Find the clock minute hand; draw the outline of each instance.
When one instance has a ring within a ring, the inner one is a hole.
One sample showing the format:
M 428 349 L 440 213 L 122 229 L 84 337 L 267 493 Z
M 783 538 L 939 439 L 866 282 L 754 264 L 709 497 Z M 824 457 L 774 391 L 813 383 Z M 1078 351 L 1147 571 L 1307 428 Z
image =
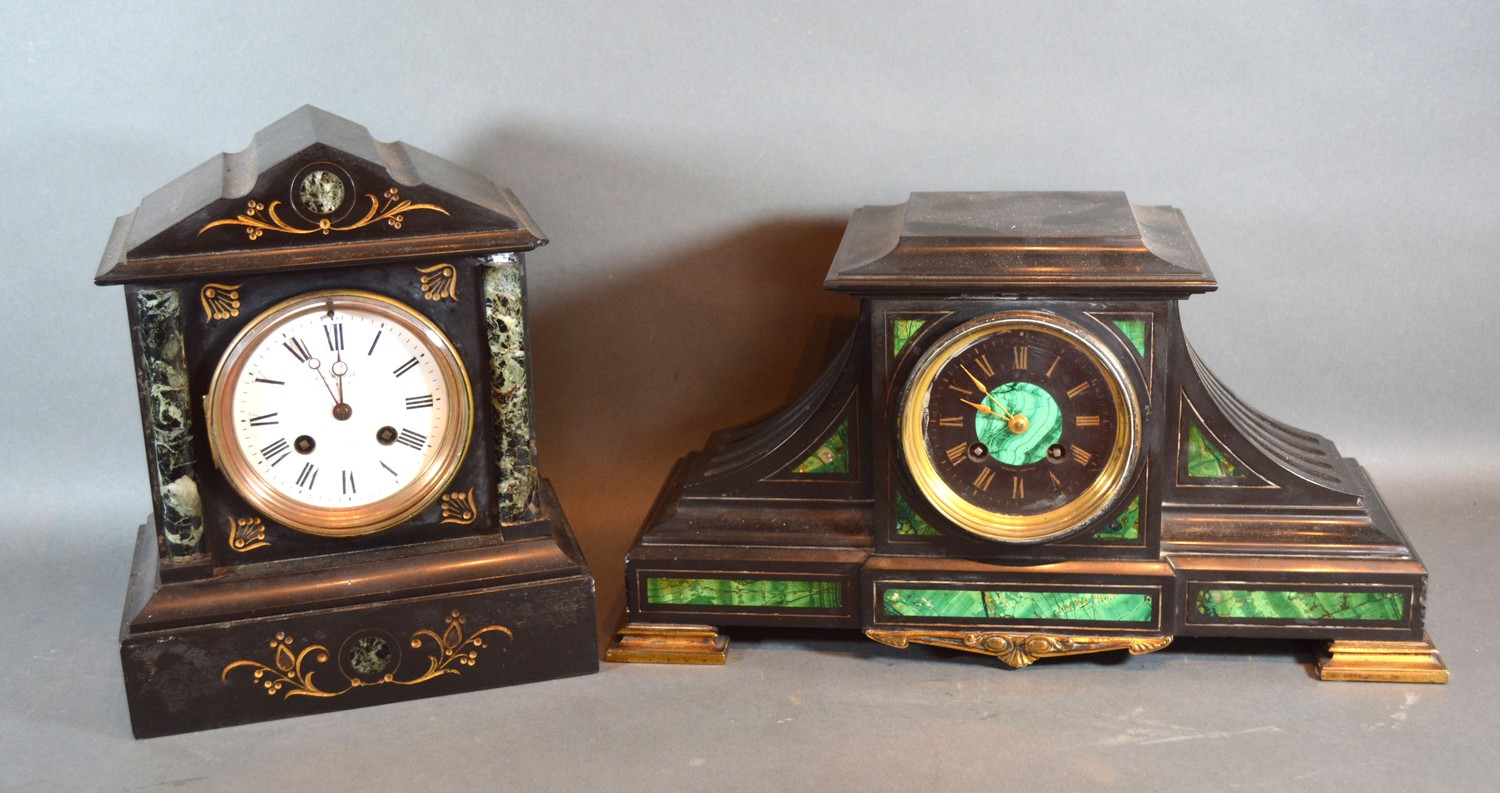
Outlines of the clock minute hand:
M 342 403 L 340 398 L 329 384 L 321 369 L 321 362 L 316 358 L 308 358 L 307 363 L 308 367 L 317 373 L 326 390 L 328 391 L 336 406 Z
M 984 397 L 995 403 L 999 410 L 998 411 L 988 411 L 1009 421 L 1012 417 L 1003 404 L 991 394 L 988 386 L 971 373 L 967 368 L 961 364 L 960 367 L 964 372 L 983 393 Z

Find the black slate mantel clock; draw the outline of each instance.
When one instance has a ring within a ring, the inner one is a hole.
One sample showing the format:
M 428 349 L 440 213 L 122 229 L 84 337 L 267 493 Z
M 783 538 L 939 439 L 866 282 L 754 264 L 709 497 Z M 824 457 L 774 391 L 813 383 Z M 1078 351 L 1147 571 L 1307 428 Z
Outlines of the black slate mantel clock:
M 135 735 L 145 737 L 587 673 L 598 669 L 593 580 L 549 484 L 537 476 L 524 287 L 524 253 L 547 242 L 513 194 L 412 146 L 374 141 L 363 127 L 306 106 L 258 133 L 246 151 L 217 156 L 148 197 L 115 225 L 96 283 L 125 285 L 154 508 L 139 536 L 120 638 L 126 688 Z
M 1333 642 L 1317 670 L 1323 679 L 1444 682 L 1448 673 L 1423 628 L 1427 573 L 1361 467 L 1320 436 L 1279 423 L 1240 400 L 1206 368 L 1182 335 L 1177 302 L 1217 286 L 1180 212 L 1170 207 L 1131 206 L 1122 193 L 915 193 L 904 205 L 859 209 L 849 225 L 824 286 L 863 299 L 860 324 L 834 361 L 802 398 L 760 421 L 719 432 L 677 465 L 627 558 L 628 620 L 607 657 L 611 660 L 721 664 L 726 643 L 719 625 L 850 627 L 894 648 L 924 643 L 991 655 L 1016 668 L 1046 657 L 1121 649 L 1138 654 L 1161 649 L 1178 636 L 1303 637 Z

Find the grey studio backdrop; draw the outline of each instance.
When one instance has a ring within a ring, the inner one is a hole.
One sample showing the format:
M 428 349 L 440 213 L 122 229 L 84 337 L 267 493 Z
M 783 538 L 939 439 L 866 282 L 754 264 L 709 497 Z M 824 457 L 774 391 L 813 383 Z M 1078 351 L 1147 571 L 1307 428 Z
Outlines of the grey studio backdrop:
M 991 789 L 1005 783 L 1052 789 L 1478 789 L 1495 769 L 1496 597 L 1500 357 L 1493 352 L 1500 265 L 1500 12 L 1493 3 L 1018 4 L 794 3 L 458 3 L 4 4 L 0 4 L 0 245 L 3 265 L 0 587 L 0 788 L 33 790 L 674 789 Z M 819 288 L 850 211 L 863 204 L 896 204 L 912 190 L 1124 189 L 1133 201 L 1181 207 L 1222 286 L 1183 307 L 1189 339 L 1230 388 L 1278 419 L 1325 434 L 1365 463 L 1433 574 L 1428 623 L 1455 676 L 1450 686 L 1319 684 L 1308 672 L 1314 646 L 1183 642 L 1158 654 L 1053 661 L 1013 673 L 982 657 L 882 647 L 852 634 L 740 633 L 724 668 L 607 665 L 595 676 L 137 743 L 130 738 L 115 640 L 134 530 L 150 509 L 122 294 L 90 284 L 112 222 L 149 192 L 306 102 L 469 167 L 516 192 L 553 241 L 529 260 L 541 458 L 595 570 L 605 622 L 621 608 L 621 559 L 672 463 L 715 428 L 751 420 L 784 402 L 811 379 L 857 308 Z

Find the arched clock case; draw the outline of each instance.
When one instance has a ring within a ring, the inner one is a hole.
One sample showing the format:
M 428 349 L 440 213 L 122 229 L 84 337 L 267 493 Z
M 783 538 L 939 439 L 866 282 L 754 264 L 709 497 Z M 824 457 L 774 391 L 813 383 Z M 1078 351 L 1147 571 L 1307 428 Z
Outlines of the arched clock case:
M 375 141 L 363 127 L 306 106 L 258 133 L 251 148 L 215 158 L 158 191 L 117 222 L 95 282 L 125 285 L 154 510 L 140 532 L 120 637 L 126 689 L 135 734 L 145 737 L 588 673 L 597 668 L 593 581 L 553 491 L 537 472 L 525 299 L 525 253 L 547 242 L 513 194 L 417 148 Z
M 1051 656 L 1115 650 L 1143 653 L 1164 648 L 1177 637 L 1311 638 L 1331 643 L 1317 670 L 1323 679 L 1445 681 L 1448 674 L 1424 630 L 1426 571 L 1362 468 L 1318 435 L 1280 423 L 1241 401 L 1205 367 L 1181 333 L 1179 302 L 1218 286 L 1180 212 L 1170 207 L 1131 205 L 1121 193 L 916 193 L 902 206 L 861 208 L 852 218 L 824 285 L 863 301 L 857 328 L 825 372 L 800 399 L 760 421 L 719 432 L 677 465 L 626 559 L 628 619 L 607 657 L 622 661 L 723 662 L 722 626 L 850 627 L 894 648 L 924 643 L 991 655 L 1015 667 Z

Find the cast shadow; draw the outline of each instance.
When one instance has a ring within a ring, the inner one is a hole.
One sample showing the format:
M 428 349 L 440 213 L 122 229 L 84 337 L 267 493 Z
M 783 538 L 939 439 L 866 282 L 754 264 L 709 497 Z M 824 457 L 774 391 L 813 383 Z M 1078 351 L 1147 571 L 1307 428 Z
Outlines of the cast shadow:
M 540 467 L 554 485 L 597 581 L 601 644 L 611 637 L 624 609 L 623 559 L 676 459 L 702 445 L 710 431 L 751 421 L 785 404 L 813 381 L 852 329 L 859 307 L 855 300 L 822 290 L 822 282 L 842 235 L 845 218 L 747 218 L 743 224 L 702 234 L 684 230 L 676 221 L 686 203 L 733 200 L 733 188 L 707 175 L 611 148 L 522 130 L 503 130 L 476 144 L 465 164 L 514 190 L 553 242 L 528 257 L 528 289 Z
M 731 639 L 731 649 L 751 654 L 771 644 L 792 644 L 811 652 L 842 655 L 861 661 L 912 664 L 958 664 L 1018 672 L 991 656 L 936 646 L 915 644 L 903 649 L 890 647 L 866 638 L 857 630 L 801 629 L 733 627 L 722 631 Z M 1041 659 L 1035 663 L 1049 667 L 1135 667 L 1142 672 L 1175 658 L 1211 658 L 1223 661 L 1238 661 L 1248 664 L 1296 664 L 1302 667 L 1306 676 L 1316 679 L 1315 665 L 1326 642 L 1317 640 L 1178 637 L 1169 646 L 1151 654 L 1153 663 L 1144 663 L 1122 650 Z

